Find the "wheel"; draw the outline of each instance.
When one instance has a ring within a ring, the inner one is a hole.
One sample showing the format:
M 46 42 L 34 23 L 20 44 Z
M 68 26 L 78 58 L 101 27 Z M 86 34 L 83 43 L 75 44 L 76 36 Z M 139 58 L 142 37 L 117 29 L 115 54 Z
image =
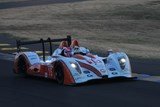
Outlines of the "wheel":
M 17 67 L 18 67 L 18 71 L 22 76 L 26 76 L 27 74 L 27 65 L 25 57 L 21 55 L 18 60 Z
M 56 81 L 60 84 L 63 84 L 64 82 L 64 75 L 63 66 L 61 62 L 57 62 L 55 65 L 55 77 Z

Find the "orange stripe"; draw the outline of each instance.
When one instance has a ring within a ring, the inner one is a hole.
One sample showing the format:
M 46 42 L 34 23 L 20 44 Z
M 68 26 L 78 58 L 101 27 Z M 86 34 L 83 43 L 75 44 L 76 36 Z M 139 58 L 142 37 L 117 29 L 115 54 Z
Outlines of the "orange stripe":
M 69 85 L 70 84 L 74 84 L 75 82 L 75 81 L 69 69 L 66 64 L 62 61 L 60 62 L 63 64 L 64 70 L 64 84 Z
M 77 61 L 80 65 L 80 66 L 89 70 L 95 73 L 96 75 L 101 77 L 102 75 L 97 69 L 90 65 L 83 63 L 79 61 Z
M 78 54 L 74 55 L 73 57 L 78 59 L 85 60 L 85 59 L 82 55 Z

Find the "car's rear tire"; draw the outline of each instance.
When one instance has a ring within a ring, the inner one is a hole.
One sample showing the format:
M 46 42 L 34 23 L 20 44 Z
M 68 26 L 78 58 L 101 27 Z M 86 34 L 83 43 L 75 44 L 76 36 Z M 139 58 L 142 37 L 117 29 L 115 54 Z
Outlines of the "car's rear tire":
M 21 55 L 20 57 L 19 55 L 18 64 L 17 62 L 18 73 L 23 76 L 27 76 L 27 72 L 28 68 L 27 65 L 27 61 L 25 57 Z
M 61 62 L 56 62 L 55 67 L 55 78 L 58 83 L 62 85 L 63 83 L 64 85 L 64 73 L 63 66 Z

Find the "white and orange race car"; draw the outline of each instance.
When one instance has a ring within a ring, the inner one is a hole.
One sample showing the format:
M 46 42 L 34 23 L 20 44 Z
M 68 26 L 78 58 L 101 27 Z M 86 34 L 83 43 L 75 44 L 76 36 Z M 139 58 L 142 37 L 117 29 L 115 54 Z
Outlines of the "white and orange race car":
M 103 79 L 121 77 L 128 78 L 132 78 L 132 75 L 130 63 L 128 56 L 123 52 L 118 52 L 108 51 L 106 57 L 101 57 L 97 55 L 93 55 L 93 54 L 89 52 L 89 50 L 83 47 L 80 47 L 77 40 L 71 40 L 71 36 L 67 36 L 67 38 L 57 39 L 52 39 L 48 38 L 47 40 L 43 40 L 43 39 L 36 41 L 17 41 L 17 53 L 15 57 L 14 64 L 14 73 L 24 75 L 28 75 L 42 77 L 51 79 L 55 80 L 60 84 L 70 85 L 75 84 L 87 82 L 87 81 L 97 79 Z M 43 55 L 42 59 L 36 52 L 21 52 L 21 46 L 25 45 L 34 44 L 38 44 L 38 43 L 42 44 L 43 51 Z M 49 42 L 50 50 L 50 55 L 48 56 L 45 55 L 45 44 Z M 52 49 L 52 43 L 54 42 L 61 42 L 59 47 L 53 52 Z

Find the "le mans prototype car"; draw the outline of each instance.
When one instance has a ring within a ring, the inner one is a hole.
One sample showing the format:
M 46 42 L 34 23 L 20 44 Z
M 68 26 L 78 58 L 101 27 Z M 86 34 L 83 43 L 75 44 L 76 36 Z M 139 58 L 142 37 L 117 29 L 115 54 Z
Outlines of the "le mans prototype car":
M 101 57 L 97 55 L 92 54 L 88 49 L 84 47 L 80 47 L 78 42 L 77 40 L 73 40 L 72 41 L 71 36 L 67 36 L 67 38 L 57 39 L 51 39 L 49 38 L 46 40 L 43 39 L 35 41 L 17 41 L 17 51 L 14 62 L 14 67 L 13 69 L 15 74 L 28 75 L 35 76 L 47 78 L 55 80 L 60 84 L 70 85 L 82 83 L 86 82 L 90 80 L 99 79 L 104 79 L 120 77 L 125 78 L 132 78 L 132 75 L 130 63 L 128 56 L 123 52 L 115 52 L 111 51 L 111 50 L 107 51 L 106 57 Z M 24 52 L 22 52 L 21 47 L 21 46 L 25 45 L 29 45 L 30 44 L 42 44 L 43 53 L 43 57 L 37 56 L 39 55 L 35 52 L 30 51 Z M 49 47 L 50 53 L 49 57 L 45 55 L 45 43 L 49 43 L 50 49 Z M 54 51 L 52 51 L 52 44 L 54 42 L 61 42 L 59 47 Z

